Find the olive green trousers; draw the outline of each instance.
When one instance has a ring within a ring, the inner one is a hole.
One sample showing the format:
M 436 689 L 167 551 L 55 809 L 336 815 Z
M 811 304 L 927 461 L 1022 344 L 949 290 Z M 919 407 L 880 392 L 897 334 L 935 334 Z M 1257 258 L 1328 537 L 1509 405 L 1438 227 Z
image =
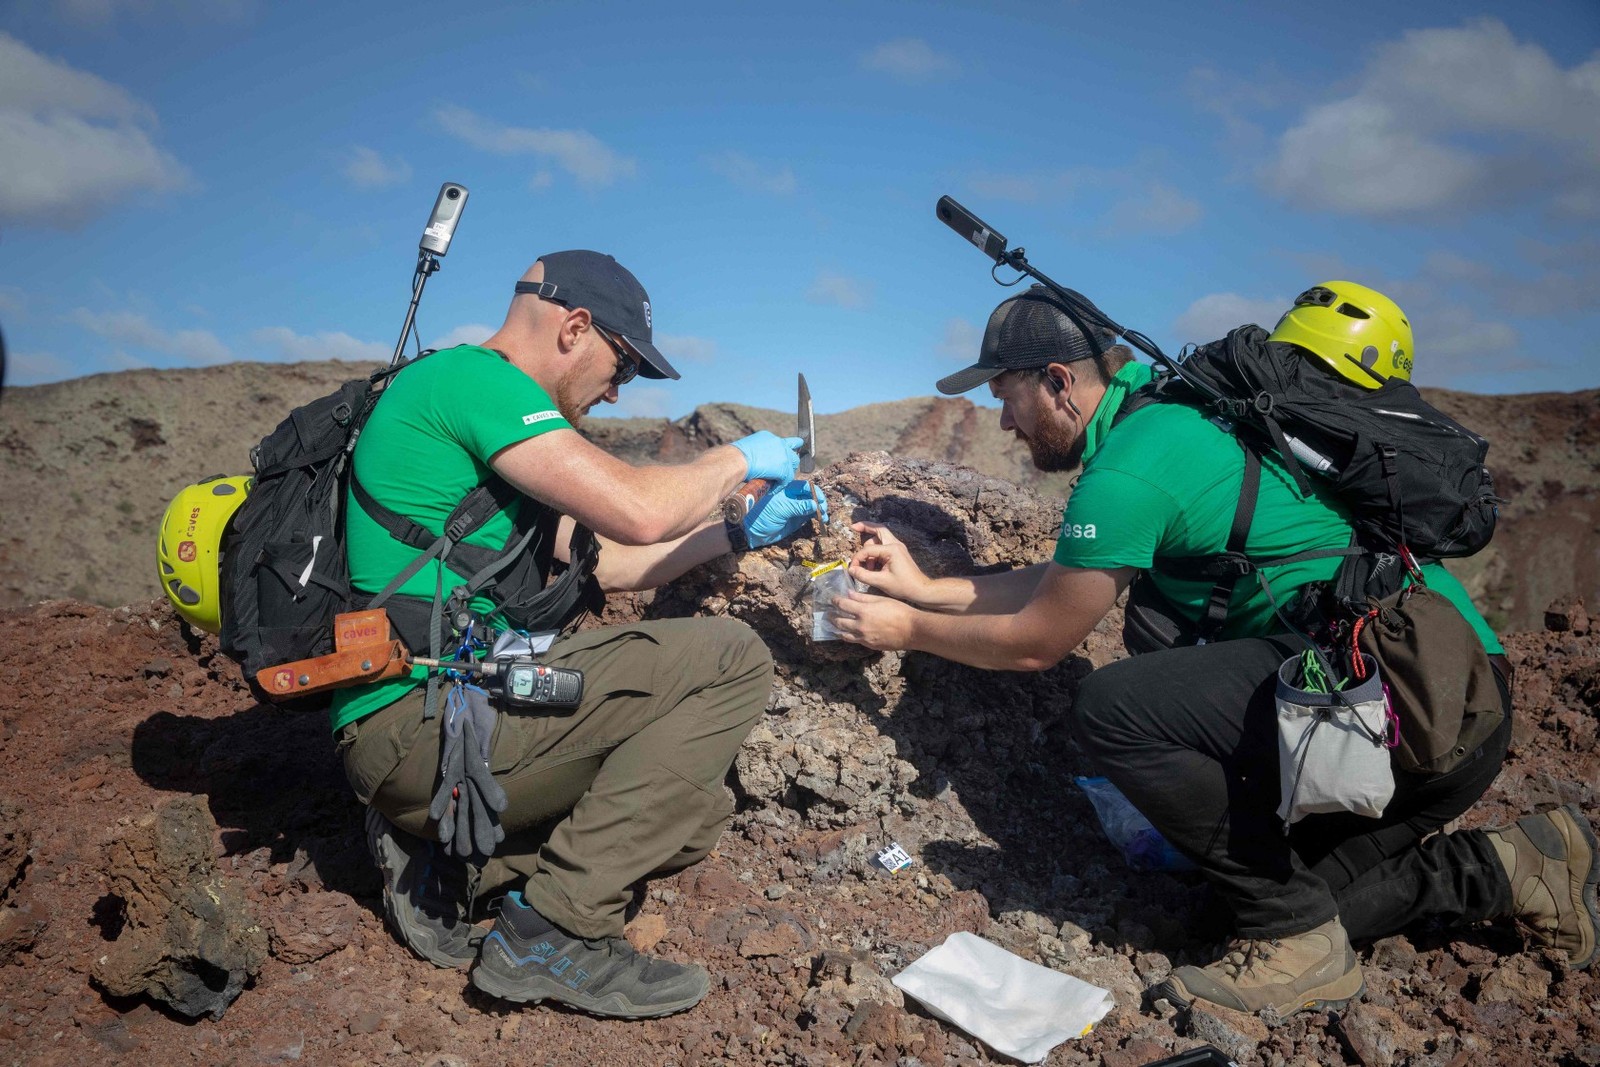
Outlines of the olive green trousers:
M 494 730 L 490 766 L 510 801 L 500 820 L 507 836 L 483 869 L 480 883 L 486 890 L 522 881 L 527 903 L 568 933 L 590 938 L 620 935 L 633 883 L 644 876 L 683 869 L 712 850 L 734 808 L 723 781 L 745 737 L 763 714 L 773 678 L 770 653 L 749 626 L 731 619 L 702 618 L 655 621 L 583 632 L 558 641 L 542 661 L 584 673 L 583 703 L 573 711 L 540 714 L 501 711 Z M 342 728 L 338 744 L 355 794 L 408 833 L 436 841 L 437 829 L 427 810 L 439 784 L 440 722 L 422 720 L 422 687 L 400 700 Z

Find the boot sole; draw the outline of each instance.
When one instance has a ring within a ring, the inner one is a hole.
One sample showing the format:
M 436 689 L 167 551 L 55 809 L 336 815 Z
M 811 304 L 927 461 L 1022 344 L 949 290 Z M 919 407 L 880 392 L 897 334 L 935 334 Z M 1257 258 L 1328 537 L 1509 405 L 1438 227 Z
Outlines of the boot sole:
M 1590 854 L 1590 865 L 1579 895 L 1581 904 L 1589 919 L 1595 943 L 1591 945 L 1589 953 L 1581 962 L 1573 961 L 1571 965 L 1578 969 L 1589 969 L 1600 955 L 1600 907 L 1597 903 L 1597 885 L 1600 881 L 1600 841 L 1596 837 L 1590 824 L 1576 804 L 1568 803 L 1561 808 L 1572 820 Z
M 1365 995 L 1365 984 L 1363 978 L 1350 996 L 1327 998 L 1314 998 L 1306 1001 L 1286 1012 L 1282 1012 L 1271 1006 L 1261 1010 L 1258 1014 L 1269 1026 L 1280 1024 L 1296 1014 L 1304 1012 L 1341 1011 Z
M 483 992 L 500 999 L 521 1004 L 536 1005 L 547 1000 L 557 1002 L 588 1014 L 607 1018 L 642 1019 L 658 1018 L 684 1011 L 698 1004 L 709 991 L 709 986 L 692 996 L 663 1004 L 632 1005 L 617 993 L 599 998 L 587 997 L 541 975 L 533 974 L 509 979 L 483 966 L 481 962 L 471 971 L 470 983 Z

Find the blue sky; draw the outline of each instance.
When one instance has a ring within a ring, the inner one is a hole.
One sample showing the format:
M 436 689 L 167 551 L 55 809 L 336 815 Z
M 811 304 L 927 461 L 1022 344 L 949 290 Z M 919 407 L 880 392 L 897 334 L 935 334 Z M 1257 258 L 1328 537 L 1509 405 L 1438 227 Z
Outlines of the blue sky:
M 1321 279 L 1347 277 L 1389 291 L 1415 323 L 1419 382 L 1492 393 L 1600 387 L 1600 5 L 1584 0 L 1531 3 L 1344 3 L 1315 16 L 1307 6 L 1272 3 L 582 4 L 267 3 L 263 0 L 12 0 L 0 10 L 0 311 L 15 385 L 142 366 L 179 367 L 242 359 L 388 358 L 403 319 L 417 242 L 441 181 L 466 184 L 471 198 L 441 272 L 429 281 L 418 319 L 424 344 L 481 339 L 500 319 L 513 281 L 540 252 L 584 246 L 614 253 L 650 290 L 659 342 L 685 374 L 680 383 L 630 383 L 615 414 L 678 416 L 709 400 L 792 407 L 795 371 L 806 372 L 820 411 L 932 393 L 935 379 L 973 360 L 986 315 L 1002 297 L 980 256 L 934 220 L 935 200 L 948 192 L 1028 250 L 1033 263 L 1172 350 L 1250 320 L 1271 324 L 1293 294 Z

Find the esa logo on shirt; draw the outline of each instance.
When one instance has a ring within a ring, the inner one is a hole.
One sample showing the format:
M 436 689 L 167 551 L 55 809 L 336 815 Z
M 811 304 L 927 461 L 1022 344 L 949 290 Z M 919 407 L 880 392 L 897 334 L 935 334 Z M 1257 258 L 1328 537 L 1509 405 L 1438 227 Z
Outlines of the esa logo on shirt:
M 1062 528 L 1062 537 L 1080 539 L 1095 539 L 1097 535 L 1096 524 L 1091 523 L 1085 524 L 1064 524 Z

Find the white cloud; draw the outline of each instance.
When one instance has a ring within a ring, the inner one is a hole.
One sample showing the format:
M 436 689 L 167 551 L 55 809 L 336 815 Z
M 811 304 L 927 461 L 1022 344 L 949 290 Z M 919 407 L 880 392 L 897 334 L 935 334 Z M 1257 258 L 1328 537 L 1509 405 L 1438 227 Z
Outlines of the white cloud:
M 655 344 L 675 366 L 680 363 L 699 364 L 708 364 L 714 360 L 718 347 L 714 340 L 695 336 L 658 333 L 654 336 Z
M 1259 152 L 1266 138 L 1266 132 L 1255 115 L 1282 105 L 1286 98 L 1292 98 L 1299 88 L 1299 80 L 1287 77 L 1270 67 L 1253 67 L 1249 78 L 1238 78 L 1235 72 L 1204 66 L 1192 69 L 1186 80 L 1186 94 L 1198 109 L 1216 115 L 1224 125 L 1227 149 L 1236 152 Z
M 982 331 L 970 321 L 960 318 L 953 318 L 946 321 L 943 337 L 936 347 L 937 354 L 944 360 L 964 365 L 976 362 L 982 340 Z
M 184 330 L 166 330 L 152 324 L 146 316 L 133 312 L 95 312 L 85 308 L 79 308 L 72 311 L 71 318 L 77 325 L 108 340 L 177 357 L 191 363 L 210 364 L 225 362 L 233 358 L 229 348 L 209 331 L 192 329 Z
M 1279 300 L 1252 298 L 1229 292 L 1207 294 L 1196 300 L 1173 321 L 1173 332 L 1182 343 L 1205 343 L 1225 336 L 1228 331 L 1245 324 L 1254 323 L 1271 330 L 1291 302 L 1288 298 Z
M 1199 202 L 1164 182 L 1152 180 L 1137 193 L 1120 200 L 1111 207 L 1107 219 L 1108 226 L 1120 235 L 1147 234 L 1169 236 L 1180 232 L 1197 223 L 1204 213 Z
M 781 196 L 791 195 L 797 191 L 798 183 L 792 170 L 787 164 L 766 166 L 738 151 L 728 151 L 705 158 L 706 165 L 715 173 L 727 179 L 737 187 L 749 191 Z
M 952 56 L 936 51 L 922 38 L 900 38 L 879 45 L 861 56 L 860 63 L 863 69 L 886 74 L 900 81 L 911 83 L 922 83 L 952 77 L 959 73 L 960 66 Z
M 344 154 L 340 166 L 340 172 L 354 187 L 362 189 L 374 189 L 408 182 L 412 175 L 412 167 L 402 159 L 388 160 L 371 148 L 358 145 L 352 147 Z
M 1508 270 L 1504 262 L 1489 263 L 1444 250 L 1428 253 L 1418 275 L 1420 281 L 1441 290 L 1452 290 L 1477 305 L 1489 307 L 1506 314 L 1536 317 L 1589 314 L 1594 310 L 1596 295 L 1600 290 L 1600 241 L 1584 240 L 1557 245 L 1533 241 L 1522 242 L 1521 250 L 1532 269 Z
M 670 418 L 672 394 L 670 390 L 659 386 L 638 384 L 640 380 L 636 379 L 620 389 L 618 403 L 605 409 L 604 416 L 655 418 Z M 602 413 L 597 407 L 591 414 L 597 416 Z
M 1534 196 L 1559 212 L 1582 215 L 1600 214 L 1600 54 L 1566 69 L 1539 46 L 1520 42 L 1496 19 L 1474 19 L 1459 27 L 1413 30 L 1376 50 L 1349 95 L 1310 108 L 1279 140 L 1277 154 L 1261 175 L 1268 188 L 1298 206 L 1379 217 L 1428 212 L 1458 211 L 1489 203 L 1504 209 Z
M 274 350 L 278 359 L 293 362 L 339 360 L 351 362 L 368 361 L 388 362 L 392 354 L 392 348 L 379 342 L 362 341 L 342 331 L 323 332 L 312 335 L 301 335 L 285 326 L 263 327 L 252 332 L 250 340 Z
M 457 326 L 438 338 L 430 340 L 426 347 L 443 349 L 465 344 L 479 345 L 497 331 L 497 327 L 476 323 L 470 323 Z M 392 352 L 384 354 L 386 360 Z
M 635 161 L 616 152 L 587 131 L 509 126 L 484 118 L 465 108 L 446 106 L 435 109 L 433 117 L 445 132 L 476 148 L 501 155 L 532 155 L 548 161 L 570 174 L 584 187 L 607 186 L 637 173 Z
M 157 148 L 144 127 L 154 124 L 154 113 L 119 86 L 35 52 L 13 37 L 0 33 L 0 221 L 23 225 L 73 228 L 137 191 L 172 191 L 190 184 L 188 172 L 175 158 Z
M 814 303 L 837 306 L 852 309 L 866 308 L 871 302 L 873 291 L 872 283 L 843 275 L 824 271 L 819 273 L 806 294 L 808 300 Z
M 58 381 L 78 376 L 83 372 L 73 366 L 65 359 L 48 352 L 7 352 L 3 384 L 14 386 L 24 386 Z

